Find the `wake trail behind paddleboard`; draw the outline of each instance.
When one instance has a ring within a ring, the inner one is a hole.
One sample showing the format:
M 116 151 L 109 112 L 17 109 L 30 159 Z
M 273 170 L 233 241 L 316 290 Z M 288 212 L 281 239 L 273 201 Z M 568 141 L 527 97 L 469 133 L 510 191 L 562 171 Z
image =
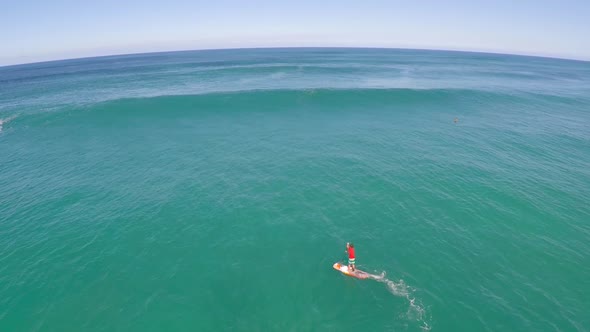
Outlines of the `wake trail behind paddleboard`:
M 396 282 L 385 277 L 385 272 L 383 272 L 379 275 L 367 273 L 368 278 L 384 284 L 390 293 L 396 296 L 405 298 L 409 304 L 408 310 L 406 316 L 408 319 L 420 322 L 422 331 L 429 331 L 431 328 L 429 324 L 426 311 L 413 295 L 414 288 L 410 287 L 401 279 Z

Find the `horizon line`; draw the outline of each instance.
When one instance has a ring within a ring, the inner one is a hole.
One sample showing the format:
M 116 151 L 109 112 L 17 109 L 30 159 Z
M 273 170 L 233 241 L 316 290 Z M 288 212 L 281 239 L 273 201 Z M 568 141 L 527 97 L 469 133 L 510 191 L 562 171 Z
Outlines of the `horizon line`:
M 138 52 L 124 53 L 118 53 L 90 56 L 86 56 L 67 58 L 18 63 L 5 65 L 0 64 L 0 69 L 11 67 L 23 66 L 56 62 L 80 60 L 113 57 L 119 57 L 139 55 L 155 54 L 174 53 L 189 52 L 212 51 L 235 50 L 252 50 L 307 49 L 359 49 L 390 50 L 443 52 L 466 53 L 488 55 L 526 57 L 558 60 L 580 62 L 590 62 L 590 59 L 573 58 L 569 58 L 557 56 L 520 53 L 507 53 L 495 51 L 473 50 L 434 48 L 391 47 L 369 46 L 270 46 L 266 47 L 263 46 L 259 47 L 233 47 L 182 49 L 159 51 Z

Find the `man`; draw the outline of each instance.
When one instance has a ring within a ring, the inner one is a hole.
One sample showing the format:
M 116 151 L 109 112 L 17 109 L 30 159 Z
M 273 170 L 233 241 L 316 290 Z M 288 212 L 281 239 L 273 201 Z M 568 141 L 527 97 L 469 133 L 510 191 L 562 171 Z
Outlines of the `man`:
M 349 270 L 354 272 L 356 268 L 355 265 L 355 253 L 354 246 L 352 243 L 348 242 L 346 246 L 348 255 L 348 266 Z

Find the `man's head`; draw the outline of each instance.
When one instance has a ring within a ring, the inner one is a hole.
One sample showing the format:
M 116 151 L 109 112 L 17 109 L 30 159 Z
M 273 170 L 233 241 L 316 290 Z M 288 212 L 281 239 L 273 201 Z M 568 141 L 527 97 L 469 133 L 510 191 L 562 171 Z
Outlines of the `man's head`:
M 353 243 L 349 242 L 347 244 L 347 248 L 352 247 L 350 248 L 354 248 L 354 247 Z

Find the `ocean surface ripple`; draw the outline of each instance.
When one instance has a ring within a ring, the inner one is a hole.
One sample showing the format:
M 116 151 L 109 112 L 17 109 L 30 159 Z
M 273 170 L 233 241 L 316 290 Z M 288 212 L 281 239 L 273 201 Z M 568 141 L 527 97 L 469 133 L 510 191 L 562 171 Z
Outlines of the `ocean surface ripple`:
M 590 331 L 590 282 L 590 62 L 516 56 L 438 51 L 309 48 L 202 51 L 113 56 L 0 67 L 0 331 L 425 331 Z M 355 242 L 359 267 L 373 274 L 372 280 L 357 280 L 341 275 L 330 266 L 344 259 L 344 243 Z

